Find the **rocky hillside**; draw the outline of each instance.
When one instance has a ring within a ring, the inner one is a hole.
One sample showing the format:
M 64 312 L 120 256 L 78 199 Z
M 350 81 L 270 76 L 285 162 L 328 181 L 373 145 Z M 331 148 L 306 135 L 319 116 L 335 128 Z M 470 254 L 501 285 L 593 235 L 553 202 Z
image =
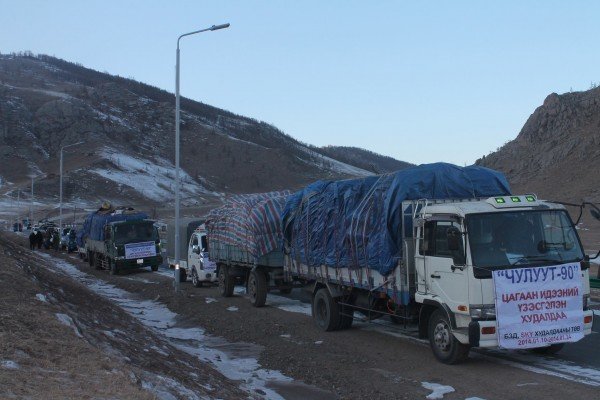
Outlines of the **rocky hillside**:
M 30 176 L 37 176 L 35 185 L 36 197 L 58 199 L 60 148 L 81 141 L 86 143 L 64 150 L 65 199 L 93 202 L 108 198 L 120 202 L 158 204 L 168 204 L 173 197 L 174 157 L 174 94 L 132 80 L 99 72 L 54 57 L 25 55 L 0 55 L 0 155 L 3 161 L 0 165 L 0 191 L 14 199 L 16 186 L 27 192 L 30 186 Z M 371 154 L 366 164 L 359 156 L 337 158 L 337 154 L 306 145 L 286 135 L 271 125 L 188 99 L 182 99 L 181 130 L 181 163 L 183 171 L 183 199 L 189 203 L 227 193 L 255 192 L 286 188 L 294 189 L 314 180 L 363 176 L 388 169 L 378 164 L 377 155 Z
M 567 93 L 560 95 L 554 93 L 548 96 L 529 118 L 515 140 L 511 141 L 495 152 L 478 160 L 477 164 L 500 170 L 506 174 L 514 192 L 533 192 L 545 198 L 577 202 L 584 200 L 600 202 L 600 176 L 599 172 L 600 158 L 600 87 L 582 92 Z

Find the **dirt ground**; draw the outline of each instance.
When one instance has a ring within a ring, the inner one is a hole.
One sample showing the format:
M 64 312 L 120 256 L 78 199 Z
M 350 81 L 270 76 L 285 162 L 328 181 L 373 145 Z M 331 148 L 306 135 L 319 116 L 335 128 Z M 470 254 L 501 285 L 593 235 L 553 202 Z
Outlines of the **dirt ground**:
M 0 234 L 0 250 L 4 256 L 0 273 L 0 363 L 0 399 L 152 399 L 161 397 L 143 387 L 156 387 L 158 392 L 170 393 L 177 398 L 182 398 L 170 380 L 176 381 L 199 396 L 230 399 L 245 399 L 250 396 L 237 389 L 237 385 L 197 359 L 170 346 L 122 310 L 78 283 L 53 273 L 26 249 L 22 240 L 15 244 L 13 235 Z M 189 368 L 202 376 L 201 380 L 192 379 Z
M 313 323 L 309 316 L 269 306 L 256 309 L 241 295 L 222 299 L 215 287 L 194 288 L 190 282 L 181 283 L 181 294 L 175 295 L 170 277 L 147 271 L 140 271 L 127 275 L 111 276 L 105 271 L 95 270 L 66 254 L 52 253 L 69 261 L 86 273 L 134 294 L 135 298 L 160 302 L 179 315 L 180 326 L 201 327 L 210 335 L 223 338 L 230 343 L 251 343 L 259 348 L 258 361 L 262 367 L 280 371 L 298 382 L 318 389 L 309 392 L 291 387 L 274 388 L 286 399 L 423 399 L 432 392 L 423 387 L 424 381 L 453 386 L 455 392 L 444 395 L 444 399 L 515 399 L 596 398 L 597 388 L 542 374 L 538 374 L 476 354 L 466 363 L 455 366 L 442 365 L 435 360 L 427 344 L 405 337 L 396 337 L 356 327 L 346 331 L 322 332 Z M 21 368 L 13 372 L 0 370 L 0 397 L 24 392 L 35 398 L 52 398 L 45 395 L 50 390 L 59 390 L 53 398 L 93 398 L 97 387 L 105 393 L 96 397 L 119 398 L 153 398 L 140 388 L 150 374 L 168 376 L 198 394 L 227 399 L 247 398 L 248 394 L 240 391 L 235 384 L 189 354 L 169 348 L 167 357 L 161 352 L 147 352 L 149 342 L 164 349 L 170 346 L 127 314 L 80 284 L 57 279 L 44 266 L 35 264 L 23 242 L 16 243 L 13 235 L 0 235 L 0 244 L 8 261 L 0 278 L 0 292 L 8 291 L 8 305 L 2 304 L 1 343 L 12 343 L 0 346 L 0 359 L 17 361 Z M 48 376 L 54 376 L 58 370 L 70 372 L 69 384 L 56 389 L 57 377 L 52 384 L 39 379 L 25 381 L 23 377 L 42 373 L 41 369 L 49 369 Z M 72 328 L 60 324 L 53 315 L 57 312 L 72 315 L 82 337 L 77 337 Z M 34 296 L 41 290 L 52 293 L 56 300 L 48 304 L 37 301 Z M 126 331 L 129 341 L 116 340 L 103 331 Z M 207 378 L 201 382 L 190 378 L 190 371 Z M 16 321 L 20 325 L 6 330 L 4 321 Z M 16 313 L 15 308 L 21 304 L 30 308 Z M 208 382 L 218 392 L 208 392 L 205 388 Z M 38 366 L 51 361 L 51 368 Z

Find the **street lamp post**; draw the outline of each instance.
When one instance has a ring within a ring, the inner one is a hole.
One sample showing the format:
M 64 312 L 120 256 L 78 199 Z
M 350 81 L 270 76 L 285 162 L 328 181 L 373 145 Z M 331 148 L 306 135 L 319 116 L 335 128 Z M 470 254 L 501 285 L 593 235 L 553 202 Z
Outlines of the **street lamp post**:
M 176 165 L 175 180 L 175 233 L 174 242 L 175 250 L 174 254 L 175 262 L 174 278 L 175 282 L 175 291 L 179 293 L 180 285 L 180 271 L 179 267 L 180 261 L 179 233 L 180 229 L 179 225 L 180 213 L 180 126 L 180 49 L 179 45 L 180 41 L 183 37 L 203 32 L 212 31 L 228 28 L 231 24 L 227 23 L 226 24 L 214 25 L 209 28 L 195 31 L 180 35 L 177 40 L 176 59 L 176 89 L 175 134 L 175 161 Z
M 81 142 L 79 142 L 67 145 L 61 147 L 60 154 L 60 190 L 59 211 L 59 230 L 63 229 L 62 228 L 62 209 L 63 187 L 63 150 L 66 148 L 84 143 L 82 140 Z

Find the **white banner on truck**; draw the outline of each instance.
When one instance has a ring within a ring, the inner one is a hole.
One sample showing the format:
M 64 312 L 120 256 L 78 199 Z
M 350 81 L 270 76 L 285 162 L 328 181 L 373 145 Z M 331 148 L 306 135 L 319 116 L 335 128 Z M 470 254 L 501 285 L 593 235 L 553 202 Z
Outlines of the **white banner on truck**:
M 499 346 L 508 349 L 520 349 L 542 347 L 556 343 L 575 342 L 584 337 L 581 270 L 579 262 L 558 265 L 501 270 L 492 272 L 495 289 L 496 316 L 498 327 Z
M 149 241 L 151 242 L 147 242 L 133 243 L 125 244 L 125 255 L 126 259 L 140 259 L 140 258 L 156 256 L 156 249 L 155 242 Z

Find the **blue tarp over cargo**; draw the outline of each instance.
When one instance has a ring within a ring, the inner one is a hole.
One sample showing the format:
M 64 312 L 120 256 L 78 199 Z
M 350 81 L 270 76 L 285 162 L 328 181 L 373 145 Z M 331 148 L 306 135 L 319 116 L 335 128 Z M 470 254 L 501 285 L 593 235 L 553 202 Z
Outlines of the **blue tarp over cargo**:
M 248 252 L 256 259 L 275 250 L 279 251 L 282 249 L 281 214 L 287 198 L 291 192 L 287 191 L 238 195 L 229 197 L 222 207 L 212 210 L 207 219 L 206 225 L 210 241 L 219 241 L 239 247 Z
M 328 265 L 332 267 L 367 268 L 374 269 L 385 275 L 392 271 L 400 259 L 402 250 L 401 238 L 402 226 L 401 204 L 406 200 L 432 199 L 475 198 L 510 194 L 509 184 L 500 172 L 477 166 L 461 167 L 444 163 L 422 165 L 388 174 L 359 179 L 336 181 L 318 181 L 288 197 L 282 216 L 284 240 L 294 259 L 310 266 Z M 406 232 L 411 232 L 412 226 L 406 226 Z
M 149 217 L 146 213 L 140 212 L 133 212 L 129 211 L 123 212 L 118 211 L 114 213 L 106 214 L 108 213 L 102 213 L 97 211 L 88 215 L 85 219 L 82 229 L 77 233 L 77 244 L 79 247 L 83 247 L 87 238 L 94 240 L 105 240 L 104 233 L 104 227 L 107 223 L 120 221 L 139 220 L 148 219 Z

